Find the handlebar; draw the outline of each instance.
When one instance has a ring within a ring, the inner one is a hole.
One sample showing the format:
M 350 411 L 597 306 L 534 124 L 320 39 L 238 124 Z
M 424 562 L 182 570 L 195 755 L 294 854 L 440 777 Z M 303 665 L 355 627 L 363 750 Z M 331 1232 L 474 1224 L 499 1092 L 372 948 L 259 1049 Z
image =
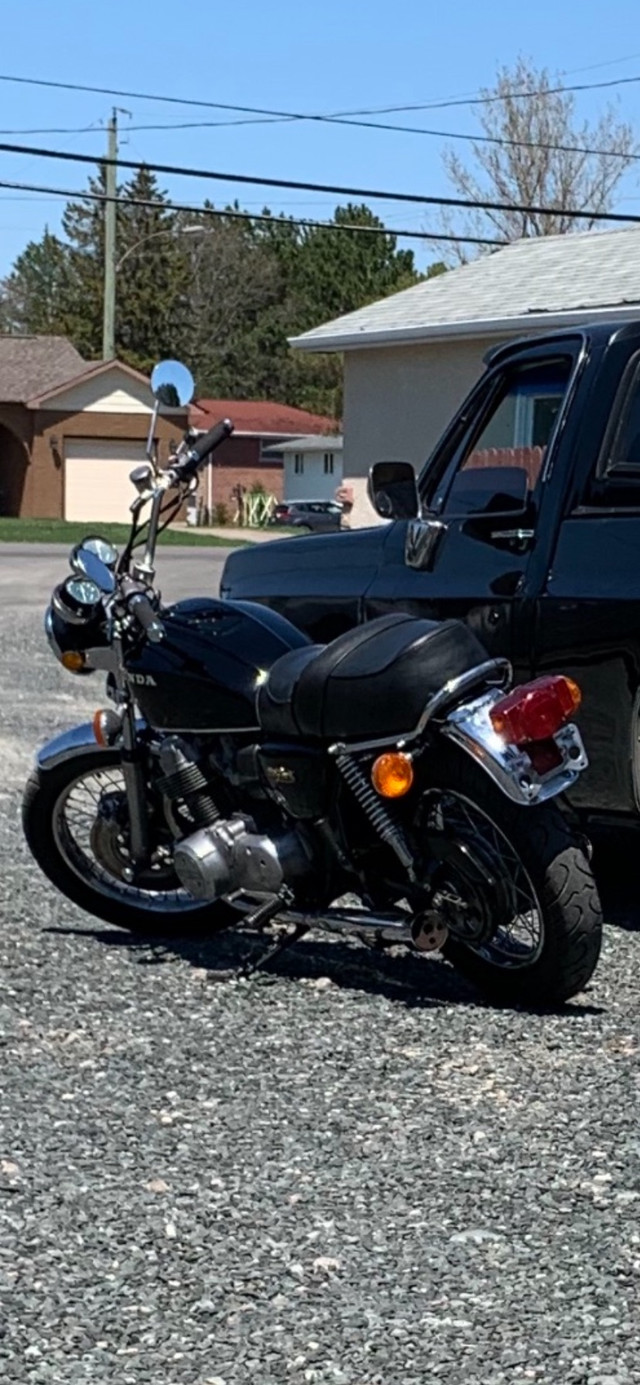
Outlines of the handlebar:
M 164 638 L 165 630 L 162 621 L 158 619 L 157 613 L 148 597 L 143 593 L 136 593 L 129 599 L 128 608 L 145 631 L 151 643 L 158 643 Z
M 176 481 L 183 481 L 193 477 L 209 456 L 234 430 L 234 426 L 230 420 L 226 419 L 216 424 L 198 440 L 183 458 L 170 468 Z

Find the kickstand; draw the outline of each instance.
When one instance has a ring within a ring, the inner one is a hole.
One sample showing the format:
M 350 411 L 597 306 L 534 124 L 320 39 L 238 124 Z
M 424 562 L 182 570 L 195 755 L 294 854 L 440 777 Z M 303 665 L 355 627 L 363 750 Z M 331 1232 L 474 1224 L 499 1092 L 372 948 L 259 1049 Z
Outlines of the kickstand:
M 303 922 L 290 925 L 285 932 L 276 938 L 253 960 L 248 961 L 239 968 L 215 973 L 215 980 L 248 980 L 264 967 L 267 963 L 301 939 L 309 930 L 309 926 Z M 261 905 L 252 913 L 245 916 L 244 924 L 263 930 L 271 920 L 290 906 L 293 898 L 291 892 L 285 887 L 276 898 L 271 898 Z
M 301 939 L 309 930 L 308 925 L 301 923 L 297 923 L 289 927 L 286 932 L 277 938 L 255 959 L 244 964 L 237 974 L 238 979 L 247 980 L 252 977 L 274 958 Z

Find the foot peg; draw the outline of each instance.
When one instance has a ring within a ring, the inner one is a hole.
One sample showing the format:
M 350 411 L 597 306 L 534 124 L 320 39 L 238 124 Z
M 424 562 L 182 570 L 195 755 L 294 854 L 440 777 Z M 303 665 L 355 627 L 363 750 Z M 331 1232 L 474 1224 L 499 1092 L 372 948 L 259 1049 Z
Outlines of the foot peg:
M 439 914 L 428 910 L 415 917 L 411 930 L 412 941 L 415 948 L 419 951 L 426 953 L 441 950 L 448 938 L 449 930 Z

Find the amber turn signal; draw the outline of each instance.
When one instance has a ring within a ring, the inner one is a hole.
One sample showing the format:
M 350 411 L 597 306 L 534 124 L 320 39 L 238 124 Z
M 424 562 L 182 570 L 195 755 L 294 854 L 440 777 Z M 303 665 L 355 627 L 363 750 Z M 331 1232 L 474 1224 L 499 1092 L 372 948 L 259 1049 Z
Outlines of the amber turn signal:
M 412 761 L 409 755 L 398 752 L 392 752 L 381 755 L 375 762 L 372 768 L 371 774 L 373 786 L 382 797 L 393 799 L 400 798 L 409 792 L 414 782 L 414 771 Z
M 73 673 L 79 673 L 83 671 L 85 667 L 85 656 L 82 652 L 69 650 L 62 653 L 60 661 L 66 670 Z

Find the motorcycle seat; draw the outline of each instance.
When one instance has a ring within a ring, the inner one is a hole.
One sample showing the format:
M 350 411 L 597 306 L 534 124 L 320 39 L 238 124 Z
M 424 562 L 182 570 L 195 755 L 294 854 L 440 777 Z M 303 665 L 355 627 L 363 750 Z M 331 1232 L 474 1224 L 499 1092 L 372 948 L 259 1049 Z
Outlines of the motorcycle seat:
M 270 736 L 329 740 L 378 738 L 398 736 L 414 730 L 429 698 L 441 690 L 446 683 L 486 661 L 487 653 L 472 631 L 462 621 L 448 620 L 441 622 L 417 619 L 405 613 L 392 613 L 351 629 L 328 645 L 308 645 L 284 654 L 275 662 L 258 694 L 258 715 L 262 729 Z

